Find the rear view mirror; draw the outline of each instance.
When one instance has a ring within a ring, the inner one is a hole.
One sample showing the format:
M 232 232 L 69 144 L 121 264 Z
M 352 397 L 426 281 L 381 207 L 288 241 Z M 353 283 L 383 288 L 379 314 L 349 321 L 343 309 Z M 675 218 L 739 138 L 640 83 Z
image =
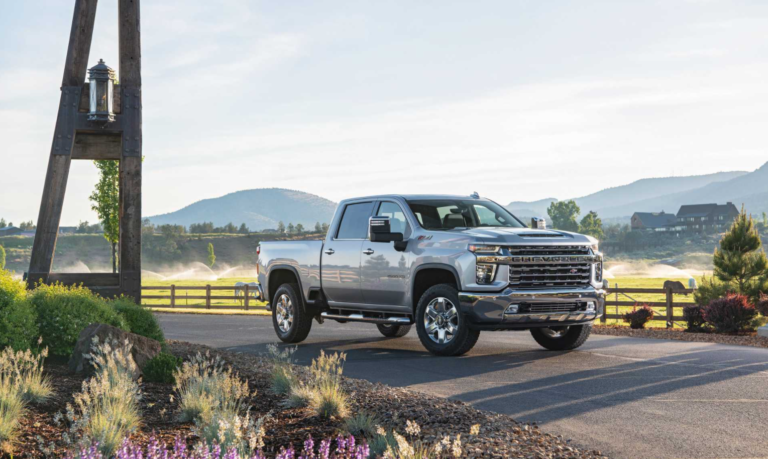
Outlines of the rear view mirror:
M 403 241 L 403 233 L 395 233 L 391 232 L 390 217 L 371 217 L 369 221 L 370 242 L 380 242 L 384 243 L 393 242 L 399 242 Z

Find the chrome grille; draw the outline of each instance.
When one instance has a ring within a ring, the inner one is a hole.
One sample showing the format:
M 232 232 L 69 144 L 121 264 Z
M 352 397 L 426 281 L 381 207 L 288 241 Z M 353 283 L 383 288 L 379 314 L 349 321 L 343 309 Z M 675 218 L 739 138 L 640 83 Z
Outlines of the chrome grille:
M 583 305 L 579 303 L 538 303 L 534 304 L 523 304 L 521 307 L 521 313 L 546 313 L 569 312 L 573 312 L 581 310 Z
M 591 263 L 547 263 L 537 258 L 536 262 L 509 265 L 509 277 L 510 287 L 522 289 L 584 287 L 590 285 Z M 529 256 L 550 256 L 587 255 L 591 254 L 589 246 L 510 246 L 510 255 Z

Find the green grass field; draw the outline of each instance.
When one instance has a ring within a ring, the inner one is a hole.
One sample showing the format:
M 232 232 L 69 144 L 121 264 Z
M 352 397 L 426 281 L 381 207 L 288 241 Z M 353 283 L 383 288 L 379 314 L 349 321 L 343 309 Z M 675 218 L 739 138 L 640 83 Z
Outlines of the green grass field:
M 171 292 L 170 285 L 176 285 L 176 307 L 181 309 L 186 308 L 204 307 L 206 303 L 204 299 L 189 299 L 190 296 L 205 296 L 205 290 L 184 290 L 180 287 L 203 287 L 210 285 L 213 287 L 233 287 L 233 289 L 225 290 L 213 290 L 211 296 L 234 296 L 234 285 L 238 282 L 254 282 L 253 278 L 226 278 L 211 281 L 189 280 L 142 280 L 143 287 L 168 287 L 160 290 L 144 290 L 142 295 L 151 296 L 170 296 Z M 170 299 L 145 299 L 141 302 L 145 305 L 155 308 L 169 305 Z M 236 300 L 227 300 L 211 299 L 211 306 L 231 305 L 235 309 L 240 309 Z M 249 306 L 254 308 L 263 309 L 266 303 L 262 302 L 251 301 Z

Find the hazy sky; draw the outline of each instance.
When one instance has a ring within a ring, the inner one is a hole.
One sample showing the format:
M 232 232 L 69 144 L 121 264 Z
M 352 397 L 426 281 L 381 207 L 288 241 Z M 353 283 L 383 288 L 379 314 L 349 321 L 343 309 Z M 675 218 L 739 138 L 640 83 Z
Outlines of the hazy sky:
M 768 1 L 667 0 L 621 1 L 353 1 L 143 0 L 142 9 L 144 108 L 144 215 L 172 211 L 198 200 L 250 188 L 283 187 L 310 192 L 335 200 L 358 195 L 387 192 L 480 194 L 503 201 L 575 197 L 645 177 L 700 174 L 726 170 L 753 170 L 768 160 Z M 54 125 L 74 0 L 2 0 L 0 63 L 0 216 L 15 222 L 37 218 Z M 94 164 L 77 160 L 72 167 L 62 225 L 96 219 L 86 200 L 96 180 Z M 102 58 L 117 68 L 116 0 L 101 0 L 90 63 Z

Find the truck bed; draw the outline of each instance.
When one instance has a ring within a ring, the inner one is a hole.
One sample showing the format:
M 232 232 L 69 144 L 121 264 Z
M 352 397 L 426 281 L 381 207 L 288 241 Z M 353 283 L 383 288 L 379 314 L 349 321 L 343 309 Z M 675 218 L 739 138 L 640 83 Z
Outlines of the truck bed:
M 272 269 L 279 267 L 292 267 L 299 277 L 304 295 L 304 298 L 308 298 L 310 288 L 320 288 L 320 264 L 324 241 L 276 241 L 274 242 L 261 242 L 261 248 L 260 263 L 266 263 L 261 266 L 261 274 L 266 274 Z M 258 280 L 262 281 L 261 275 Z

